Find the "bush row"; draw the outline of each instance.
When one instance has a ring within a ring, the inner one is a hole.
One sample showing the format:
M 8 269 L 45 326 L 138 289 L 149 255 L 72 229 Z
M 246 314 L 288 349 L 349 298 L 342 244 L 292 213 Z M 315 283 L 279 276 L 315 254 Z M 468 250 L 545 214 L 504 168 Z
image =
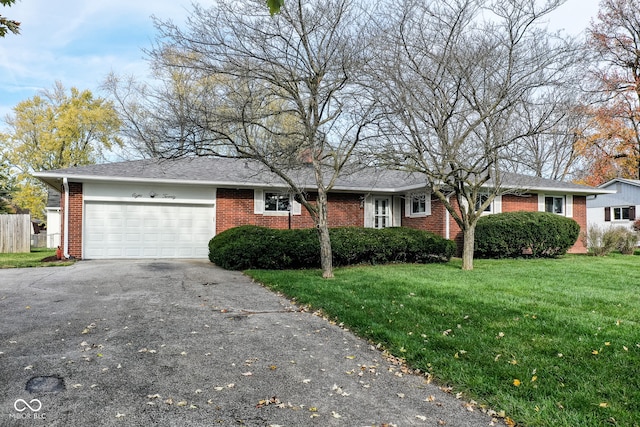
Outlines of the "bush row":
M 475 233 L 475 253 L 477 257 L 492 258 L 510 258 L 526 256 L 531 257 L 554 257 L 565 254 L 570 247 L 577 241 L 580 231 L 578 223 L 573 219 L 546 212 L 526 212 L 522 211 L 483 216 L 478 220 Z
M 317 229 L 279 230 L 254 226 L 241 226 L 224 231 L 209 241 L 209 260 L 222 268 L 234 270 L 255 269 L 282 269 L 315 268 L 320 266 L 320 250 Z M 334 266 L 342 266 L 366 263 L 377 264 L 399 262 L 414 263 L 447 262 L 455 252 L 456 247 L 454 242 L 425 231 L 399 227 L 380 230 L 356 227 L 343 227 L 330 230 Z
M 625 227 L 601 227 L 596 224 L 591 224 L 586 232 L 583 236 L 583 241 L 590 254 L 597 256 L 605 256 L 616 250 L 625 255 L 632 255 L 636 249 L 639 239 L 638 232 Z

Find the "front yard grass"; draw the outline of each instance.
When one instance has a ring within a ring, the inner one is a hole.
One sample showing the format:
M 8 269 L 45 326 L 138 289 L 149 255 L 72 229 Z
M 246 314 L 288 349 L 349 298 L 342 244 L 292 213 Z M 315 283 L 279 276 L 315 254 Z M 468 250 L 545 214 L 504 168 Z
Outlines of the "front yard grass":
M 440 383 L 498 412 L 502 411 L 521 426 L 640 426 L 640 257 L 615 255 L 604 258 L 573 256 L 549 260 L 476 260 L 474 271 L 461 271 L 459 259 L 446 264 L 365 266 L 336 269 L 335 279 L 323 280 L 318 271 L 247 271 L 249 275 L 271 288 L 324 313 L 375 344 L 381 343 L 390 353 L 405 360 L 409 366 L 430 374 Z
M 42 261 L 43 259 L 55 256 L 56 251 L 55 249 L 41 248 L 33 248 L 30 253 L 0 253 L 0 268 L 23 268 L 32 267 L 69 265 L 73 263 L 73 261 L 67 261 L 45 262 Z

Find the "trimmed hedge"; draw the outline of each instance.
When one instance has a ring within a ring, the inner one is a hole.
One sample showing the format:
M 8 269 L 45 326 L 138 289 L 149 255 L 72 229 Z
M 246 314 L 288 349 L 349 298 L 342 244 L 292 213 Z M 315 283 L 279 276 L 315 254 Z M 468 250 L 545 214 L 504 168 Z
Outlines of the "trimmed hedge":
M 242 226 L 227 230 L 214 237 L 209 243 L 209 260 L 222 268 L 234 270 L 255 269 L 283 269 L 316 268 L 320 266 L 320 248 L 316 229 L 279 230 L 254 226 Z M 343 227 L 330 230 L 334 266 L 342 266 L 367 263 L 378 264 L 397 262 L 416 263 L 447 262 L 455 252 L 456 246 L 454 242 L 425 231 L 399 227 L 379 230 L 355 227 Z
M 565 254 L 570 247 L 577 241 L 580 231 L 578 223 L 573 219 L 546 212 L 522 212 L 499 213 L 482 217 L 477 222 L 475 233 L 475 255 L 482 258 L 489 258 L 546 257 L 555 257 Z

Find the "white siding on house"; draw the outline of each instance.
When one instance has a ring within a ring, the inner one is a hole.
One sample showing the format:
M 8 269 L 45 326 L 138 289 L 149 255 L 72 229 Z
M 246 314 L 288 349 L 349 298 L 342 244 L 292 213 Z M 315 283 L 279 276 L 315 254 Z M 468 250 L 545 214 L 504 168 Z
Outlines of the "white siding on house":
M 46 208 L 47 239 L 47 248 L 56 248 L 61 245 L 61 212 L 60 208 Z
M 640 214 L 640 181 L 628 180 L 619 181 L 615 180 L 606 185 L 600 187 L 607 190 L 615 190 L 617 193 L 609 194 L 602 194 L 595 196 L 591 196 L 587 198 L 587 222 L 588 226 L 595 225 L 601 228 L 616 227 L 624 227 L 629 229 L 633 228 L 634 220 L 639 218 Z M 635 217 L 629 220 L 623 219 L 615 221 L 613 209 L 635 207 Z M 606 219 L 604 214 L 608 207 L 610 213 L 609 220 Z

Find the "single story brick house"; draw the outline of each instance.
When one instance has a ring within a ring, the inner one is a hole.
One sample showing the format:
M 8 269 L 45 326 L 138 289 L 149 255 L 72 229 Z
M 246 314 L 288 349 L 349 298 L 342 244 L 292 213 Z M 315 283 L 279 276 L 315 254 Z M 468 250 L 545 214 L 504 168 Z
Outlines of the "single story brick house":
M 276 176 L 254 162 L 238 159 L 200 157 L 169 160 L 143 160 L 93 165 L 36 173 L 36 177 L 61 193 L 61 223 L 62 248 L 65 255 L 83 259 L 134 258 L 207 258 L 209 241 L 216 234 L 233 227 L 249 224 L 277 228 L 302 228 L 314 226 L 311 217 L 287 190 L 287 186 Z M 343 176 L 336 183 L 328 198 L 330 227 L 359 226 L 378 228 L 393 226 L 404 226 L 432 231 L 444 237 L 461 241 L 460 229 L 443 204 L 428 192 L 423 176 L 397 171 L 370 168 Z M 507 175 L 502 187 L 517 190 L 497 198 L 487 210 L 487 214 L 515 211 L 550 211 L 575 219 L 584 231 L 587 223 L 586 197 L 608 191 L 585 186 L 521 175 Z M 298 180 L 313 199 L 315 185 L 308 170 L 301 168 Z M 586 252 L 580 241 L 570 250 L 575 253 Z

